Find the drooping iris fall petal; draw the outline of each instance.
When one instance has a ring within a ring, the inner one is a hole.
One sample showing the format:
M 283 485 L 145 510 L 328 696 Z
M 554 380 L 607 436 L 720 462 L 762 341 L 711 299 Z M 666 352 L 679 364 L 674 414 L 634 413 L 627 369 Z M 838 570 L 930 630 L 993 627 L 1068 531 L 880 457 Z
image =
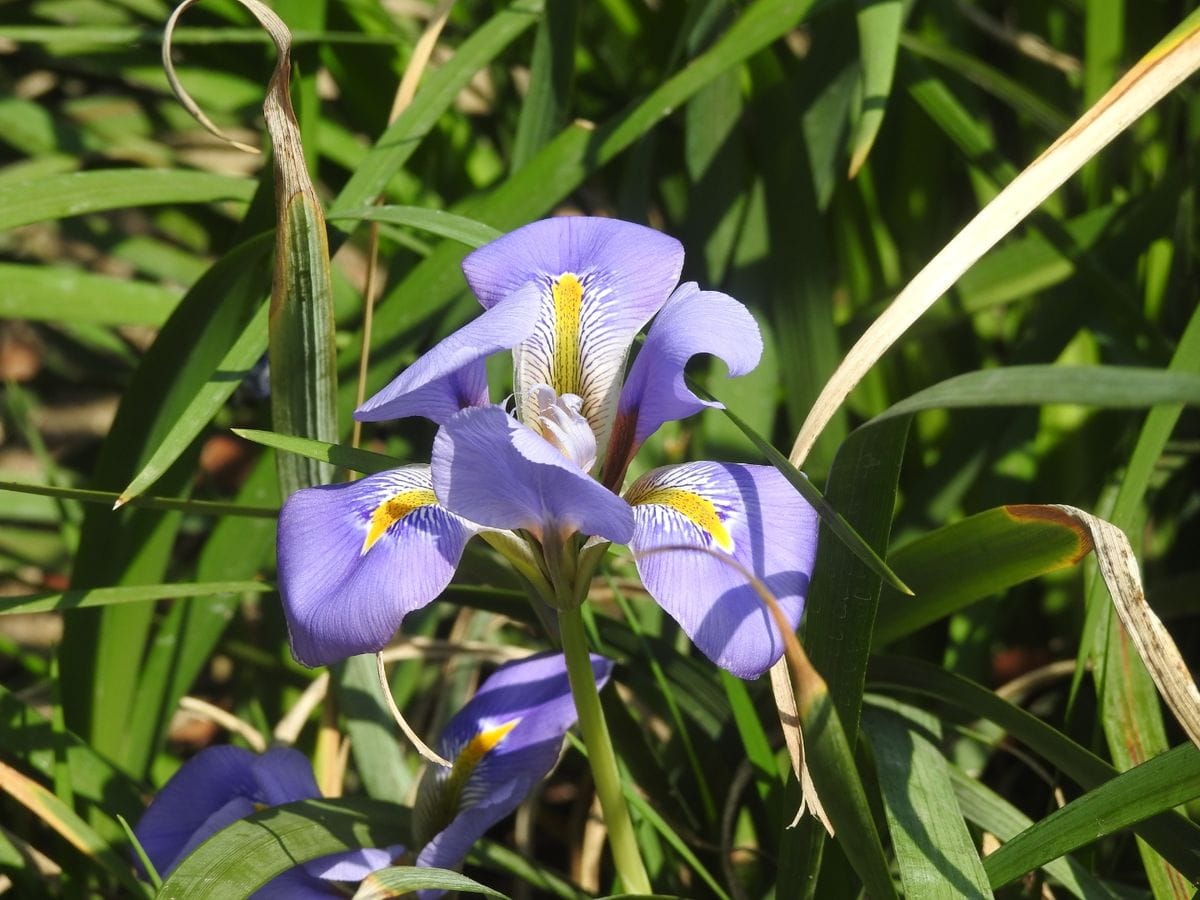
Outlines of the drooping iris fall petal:
M 542 302 L 540 289 L 533 285 L 526 285 L 510 294 L 476 319 L 449 335 L 418 359 L 395 379 L 356 410 L 353 416 L 360 421 L 379 421 L 421 415 L 441 425 L 462 408 L 487 405 L 489 400 L 484 359 L 492 354 L 517 346 L 530 335 L 537 323 L 538 311 Z
M 743 304 L 723 293 L 700 290 L 695 283 L 686 283 L 677 289 L 656 317 L 631 367 L 620 396 L 616 422 L 606 459 L 607 471 L 622 471 L 641 444 L 665 422 L 684 418 L 709 407 L 720 408 L 721 404 L 700 399 L 685 384 L 684 371 L 691 357 L 702 353 L 715 355 L 726 363 L 730 377 L 742 376 L 756 367 L 762 354 L 763 344 L 757 324 Z
M 497 670 L 447 725 L 438 744 L 438 751 L 453 762 L 453 769 L 427 769 L 421 784 L 414 814 L 418 843 L 428 841 L 418 855 L 418 865 L 456 869 L 469 848 L 494 824 L 512 812 L 556 764 L 564 736 L 577 717 L 562 653 L 549 653 L 510 663 Z M 592 668 L 598 687 L 603 687 L 611 674 L 612 662 L 592 654 Z
M 498 406 L 464 410 L 444 424 L 435 437 L 432 462 L 434 491 L 444 507 L 478 524 L 499 528 L 527 530 L 541 540 L 550 535 L 561 539 L 577 531 L 625 544 L 633 533 L 633 515 L 627 503 L 589 476 L 538 433 L 516 421 Z
M 320 797 L 310 764 L 302 754 L 292 748 L 274 748 L 261 755 L 233 746 L 207 747 L 190 760 L 162 787 L 136 826 L 135 833 L 160 876 L 166 877 L 197 847 L 220 830 L 264 807 Z M 365 848 L 321 857 L 277 876 L 253 894 L 253 900 L 327 900 L 345 895 L 329 882 L 359 881 L 375 870 L 389 866 L 405 849 L 399 845 L 386 848 Z
M 225 826 L 253 812 L 258 783 L 254 773 L 255 754 L 245 749 L 229 746 L 218 746 L 202 751 L 190 760 L 158 793 L 137 824 L 135 834 L 158 873 L 165 877 L 192 848 Z
M 694 643 L 711 661 L 741 678 L 757 678 L 781 657 L 784 648 L 781 636 L 765 604 L 741 573 L 718 556 L 725 553 L 758 578 L 778 601 L 793 629 L 800 619 L 816 554 L 818 521 L 816 513 L 773 467 L 700 462 L 653 470 L 627 489 L 626 498 L 633 507 L 636 527 L 631 544 L 643 584 L 654 599 L 678 622 Z M 700 546 L 719 554 L 684 549 L 680 547 Z
M 468 540 L 480 529 L 441 506 L 434 495 L 429 466 L 411 466 L 372 475 L 353 482 L 301 490 L 291 496 L 280 512 L 277 545 L 279 582 L 293 653 L 300 662 L 310 666 L 329 664 L 352 655 L 378 651 L 387 644 L 407 614 L 433 601 L 449 584 Z
M 519 417 L 526 420 L 537 412 L 530 392 L 537 385 L 549 385 L 558 395 L 575 394 L 582 398 L 582 412 L 591 425 L 600 447 L 605 447 L 611 426 L 625 360 L 634 336 L 665 302 L 678 280 L 684 256 L 680 242 L 652 229 L 613 219 L 562 217 L 530 223 L 476 250 L 464 260 L 463 269 L 470 286 L 487 309 L 527 284 L 536 285 L 542 297 L 534 332 L 514 349 L 514 383 Z

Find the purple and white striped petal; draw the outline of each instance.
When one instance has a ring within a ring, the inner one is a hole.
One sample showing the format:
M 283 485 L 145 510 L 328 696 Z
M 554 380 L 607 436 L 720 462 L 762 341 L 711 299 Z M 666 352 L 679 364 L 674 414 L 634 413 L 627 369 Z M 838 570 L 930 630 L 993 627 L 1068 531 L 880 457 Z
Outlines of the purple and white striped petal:
M 700 290 L 695 283 L 686 283 L 677 289 L 656 317 L 631 367 L 620 396 L 615 426 L 606 458 L 606 483 L 612 484 L 644 441 L 665 422 L 684 418 L 709 407 L 721 408 L 721 404 L 700 399 L 685 384 L 684 371 L 690 359 L 697 354 L 711 354 L 725 361 L 731 378 L 744 375 L 758 365 L 764 347 L 758 326 L 744 304 L 722 293 Z M 607 472 L 619 473 L 610 479 Z
M 714 663 L 742 678 L 757 678 L 779 659 L 785 646 L 767 607 L 743 575 L 719 556 L 726 554 L 760 580 L 774 596 L 794 629 L 799 623 L 816 555 L 818 516 L 774 467 L 699 462 L 653 470 L 629 487 L 625 497 L 633 507 L 636 527 L 630 546 L 636 555 L 638 571 L 648 592 L 676 620 L 698 648 Z M 695 546 L 718 554 L 678 548 Z
M 421 415 L 441 425 L 462 408 L 487 405 L 489 400 L 484 359 L 494 353 L 513 348 L 529 337 L 535 327 L 542 300 L 540 290 L 531 284 L 513 292 L 479 317 L 445 338 L 417 360 L 395 379 L 356 410 L 353 416 L 360 421 L 379 421 Z
M 625 544 L 633 533 L 633 516 L 626 502 L 593 479 L 536 432 L 514 420 L 500 406 L 464 410 L 441 427 L 433 443 L 432 488 L 445 508 L 481 525 L 514 530 L 523 528 L 542 541 L 549 537 L 561 540 L 576 532 Z
M 418 855 L 417 865 L 456 869 L 468 850 L 490 827 L 512 812 L 556 764 L 564 736 L 577 718 L 562 653 L 551 653 L 509 663 L 497 670 L 446 726 L 437 749 L 453 763 L 453 769 L 428 769 L 422 781 L 415 810 L 415 824 L 421 839 L 432 835 Z M 612 661 L 592 654 L 592 668 L 598 687 L 603 687 L 611 673 Z M 439 895 L 431 892 L 420 895 L 425 900 Z
M 624 363 L 634 337 L 664 303 L 677 282 L 683 263 L 683 247 L 675 239 L 646 227 L 612 219 L 577 217 L 560 217 L 535 222 L 514 231 L 471 253 L 462 264 L 468 283 L 487 309 L 531 282 L 540 292 L 541 304 L 534 332 L 514 350 L 514 383 L 519 417 L 528 422 L 536 412 L 532 388 L 548 384 L 558 395 L 575 394 L 582 398 L 582 412 L 593 428 L 599 447 L 605 447 L 613 419 Z
M 467 542 L 480 528 L 441 506 L 434 495 L 429 466 L 408 466 L 339 485 L 326 485 L 298 491 L 289 498 L 280 512 L 277 543 L 279 582 L 294 657 L 308 667 L 330 664 L 353 655 L 382 650 L 407 615 L 433 601 L 449 585 Z

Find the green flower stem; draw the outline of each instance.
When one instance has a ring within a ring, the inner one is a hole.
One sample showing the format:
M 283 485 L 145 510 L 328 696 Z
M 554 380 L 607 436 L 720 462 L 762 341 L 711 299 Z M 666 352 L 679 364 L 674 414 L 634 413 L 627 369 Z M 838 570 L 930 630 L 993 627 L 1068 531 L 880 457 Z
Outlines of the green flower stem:
M 642 860 L 622 791 L 614 752 L 596 687 L 580 607 L 559 610 L 559 622 L 569 679 L 602 813 L 607 827 L 615 864 L 625 891 L 636 894 L 651 894 L 651 885 Z

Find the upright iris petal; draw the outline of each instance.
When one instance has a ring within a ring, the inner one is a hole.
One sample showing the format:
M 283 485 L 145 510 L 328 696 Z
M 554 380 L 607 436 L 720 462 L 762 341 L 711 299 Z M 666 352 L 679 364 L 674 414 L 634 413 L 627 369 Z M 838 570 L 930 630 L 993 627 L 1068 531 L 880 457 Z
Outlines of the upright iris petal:
M 561 540 L 578 531 L 624 544 L 633 533 L 633 517 L 627 503 L 593 479 L 540 434 L 514 420 L 501 407 L 490 407 L 464 410 L 439 429 L 433 448 L 433 486 L 444 507 L 482 525 L 508 529 L 525 529 L 541 540 L 550 536 Z
M 656 317 L 631 367 L 620 396 L 616 424 L 606 456 L 605 482 L 614 487 L 629 461 L 641 444 L 665 422 L 690 416 L 707 407 L 721 407 L 719 403 L 701 400 L 685 385 L 684 370 L 691 357 L 703 353 L 719 356 L 726 364 L 731 377 L 743 376 L 757 365 L 762 353 L 763 344 L 757 324 L 744 305 L 725 294 L 700 290 L 696 284 L 689 282 L 679 287 Z
M 528 337 L 536 325 L 542 295 L 534 285 L 527 285 L 506 297 L 478 318 L 446 337 L 355 411 L 354 417 L 361 421 L 379 421 L 420 415 L 442 424 L 462 408 L 487 405 L 489 400 L 484 359 L 494 353 L 512 348 Z
M 563 655 L 555 652 L 506 664 L 488 678 L 472 700 L 448 722 L 437 749 L 453 763 L 453 769 L 427 769 L 419 790 L 415 814 L 418 842 L 427 835 L 433 835 L 418 854 L 418 864 L 443 868 L 456 868 L 472 844 L 492 826 L 513 811 L 556 764 L 564 736 L 577 719 Z M 610 676 L 612 663 L 594 654 L 591 659 L 596 684 L 602 688 Z
M 651 229 L 617 220 L 580 217 L 561 217 L 531 223 L 476 250 L 462 264 L 468 282 L 484 306 L 489 309 L 523 286 L 534 283 L 542 296 L 534 332 L 514 349 L 515 386 L 518 414 L 525 422 L 537 415 L 533 387 L 546 384 L 559 395 L 574 394 L 582 398 L 582 413 L 590 423 L 600 447 L 605 447 L 612 422 L 624 363 L 634 336 L 664 303 L 678 280 L 683 260 L 683 247 L 674 239 Z
M 199 845 L 223 828 L 256 811 L 260 807 L 320 797 L 309 762 L 301 753 L 289 748 L 275 748 L 259 756 L 247 750 L 231 746 L 208 747 L 186 763 L 158 793 L 136 826 L 135 834 L 158 873 L 165 878 Z M 342 895 L 330 881 L 359 881 L 369 873 L 389 865 L 405 848 L 395 846 L 387 848 L 369 848 L 321 857 L 275 878 L 253 894 L 254 899 L 324 900 Z
M 700 462 L 658 469 L 644 475 L 627 490 L 626 498 L 633 507 L 636 529 L 630 545 L 636 556 L 639 573 L 648 592 L 680 625 L 694 643 L 711 661 L 742 678 L 757 678 L 779 659 L 784 649 L 782 638 L 766 606 L 742 573 L 719 557 L 728 556 L 758 578 L 778 601 L 793 630 L 799 623 L 816 553 L 817 515 L 773 467 Z M 712 553 L 687 549 L 698 546 Z
M 480 529 L 437 503 L 428 466 L 411 466 L 374 475 L 349 483 L 304 489 L 292 495 L 280 512 L 277 546 L 280 587 L 293 653 L 300 662 L 310 666 L 329 664 L 352 655 L 378 651 L 387 644 L 407 614 L 433 601 L 449 584 L 468 540 Z

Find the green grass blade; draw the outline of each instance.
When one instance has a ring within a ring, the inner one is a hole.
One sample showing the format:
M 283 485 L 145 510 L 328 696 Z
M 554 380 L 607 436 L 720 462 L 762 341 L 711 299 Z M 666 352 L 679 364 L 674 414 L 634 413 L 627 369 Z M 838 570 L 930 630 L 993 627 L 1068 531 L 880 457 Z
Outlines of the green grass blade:
M 268 241 L 260 239 L 242 242 L 218 261 L 188 292 L 145 355 L 126 392 L 97 462 L 93 485 L 101 490 L 124 487 L 148 459 L 187 403 L 207 383 L 261 301 Z M 131 604 L 93 612 L 77 612 L 66 618 L 63 647 L 64 706 L 70 728 L 118 762 L 141 656 L 141 648 L 151 622 L 152 604 Z M 78 588 L 163 582 L 180 514 L 148 510 L 98 510 L 93 506 L 86 512 L 72 582 Z M 187 453 L 159 482 L 160 494 L 185 493 L 192 485 L 194 466 Z
M 420 139 L 432 131 L 438 120 L 472 78 L 527 29 L 536 23 L 544 5 L 538 0 L 518 0 L 475 29 L 457 49 L 448 63 L 429 73 L 409 106 L 377 139 L 371 151 L 357 168 L 330 207 L 328 216 L 332 219 L 346 210 L 361 209 L 381 194 L 395 172 L 400 169 L 420 144 Z
M 457 891 L 468 894 L 480 895 L 508 900 L 507 896 L 459 873 L 443 869 L 409 866 L 398 866 L 378 870 L 367 877 L 354 895 L 354 900 L 385 900 L 389 898 L 408 895 L 419 890 Z
M 239 436 L 262 445 L 319 460 L 337 467 L 365 474 L 373 474 L 396 468 L 404 463 L 400 460 L 380 454 L 344 445 L 334 444 L 314 439 L 286 435 L 268 431 L 238 428 L 231 431 Z
M 167 584 L 71 590 L 63 592 L 47 592 L 0 599 L 0 615 L 19 613 L 71 610 L 167 599 L 174 599 L 230 593 L 261 593 L 275 590 L 272 585 L 251 581 Z
M 830 817 L 842 835 L 834 804 L 843 802 L 840 796 L 830 797 L 830 791 L 842 792 L 837 767 L 853 766 L 867 659 L 882 580 L 874 568 L 867 565 L 845 544 L 831 539 L 823 534 L 806 610 L 805 644 L 814 666 L 828 684 L 828 693 L 822 702 L 831 707 L 825 718 L 834 717 L 837 734 L 832 745 L 812 747 L 812 732 L 805 723 L 805 741 L 812 759 L 819 753 L 832 787 L 825 787 L 817 778 L 817 763 L 810 760 L 813 776 Z M 872 434 L 870 430 L 857 430 L 842 445 L 834 461 L 827 486 L 830 501 L 845 510 L 848 521 L 858 530 L 868 547 L 884 549 L 890 532 L 899 470 L 908 431 L 907 422 L 901 420 Z M 785 831 L 781 839 L 781 863 L 776 888 L 781 892 L 805 876 L 802 868 L 821 858 L 825 834 L 808 821 L 799 828 Z M 856 856 L 847 844 L 842 847 L 861 878 L 875 856 L 870 850 L 879 837 L 860 836 Z M 840 814 L 871 822 L 863 798 L 861 808 L 851 805 Z
M 879 575 L 865 566 L 845 545 L 824 538 L 818 552 L 818 560 L 808 600 L 805 642 L 815 667 L 825 679 L 849 740 L 855 741 L 868 655 L 881 585 Z M 847 517 L 872 547 L 885 548 L 890 533 L 900 466 L 908 431 L 907 422 L 894 422 L 877 431 L 859 429 L 842 445 L 830 476 L 827 489 L 830 500 L 845 509 Z
M 691 869 L 694 874 L 699 877 L 720 900 L 730 900 L 730 896 L 716 879 L 701 862 L 692 850 L 676 831 L 647 801 L 634 787 L 629 781 L 622 779 L 623 793 L 633 812 L 652 826 Z
M 1008 841 L 1035 823 L 1002 797 L 956 767 L 951 766 L 949 772 L 960 808 L 967 820 L 993 834 L 1002 841 Z M 1066 856 L 1044 864 L 1044 871 L 1053 877 L 1070 893 L 1081 900 L 1116 900 L 1120 895 L 1112 891 L 1073 857 Z
M 899 0 L 859 0 L 856 18 L 859 40 L 862 77 L 860 110 L 853 140 L 850 167 L 850 178 L 854 177 L 866 159 L 882 124 L 887 103 L 891 90 L 904 15 L 904 4 Z
M 279 513 L 277 508 L 244 504 L 142 496 L 130 501 L 130 506 L 150 509 L 171 510 L 206 516 L 237 516 L 275 519 Z M 100 491 L 16 482 L 0 481 L 0 490 L 26 494 L 74 500 L 102 505 L 111 508 L 120 496 L 116 492 Z
M 983 718 L 998 725 L 1046 759 L 1085 789 L 1092 789 L 1114 778 L 1118 773 L 1116 769 L 1048 724 L 970 680 L 918 659 L 877 656 L 872 658 L 869 674 L 870 683 L 911 691 L 948 703 L 970 716 Z M 1200 845 L 1200 828 L 1178 813 L 1167 813 L 1143 822 L 1136 827 L 1138 833 L 1191 880 L 1200 880 L 1200 861 L 1194 849 Z
M 536 861 L 493 841 L 483 839 L 475 844 L 467 858 L 467 864 L 482 866 L 494 871 L 510 873 L 546 895 L 568 900 L 592 900 L 592 894 L 584 891 L 557 874 L 540 865 Z
M 0 790 L 14 799 L 91 861 L 95 863 L 122 884 L 125 890 L 135 897 L 150 897 L 151 889 L 134 878 L 129 864 L 117 854 L 108 843 L 69 807 L 39 783 L 0 761 Z
M 579 15 L 579 0 L 548 0 L 537 30 L 531 62 L 529 88 L 521 107 L 512 152 L 512 169 L 519 169 L 558 132 L 566 122 L 574 73 L 577 26 Z
M 308 800 L 269 808 L 236 822 L 210 838 L 184 859 L 165 881 L 160 896 L 183 900 L 211 897 L 213 885 L 219 884 L 227 896 L 247 896 L 281 873 L 311 859 L 349 850 L 412 843 L 408 810 L 393 804 L 369 799 L 357 798 L 333 800 Z
M 950 378 L 900 401 L 872 421 L 877 422 L 928 409 L 1040 405 L 1064 403 L 1112 408 L 1140 409 L 1160 404 L 1200 404 L 1200 375 L 1189 372 L 1118 366 L 1081 366 L 1027 365 L 972 372 Z
M 1000 593 L 1012 586 L 1053 571 L 1076 564 L 1091 550 L 1091 538 L 1077 522 L 1048 508 L 1032 506 L 1006 506 L 992 509 L 930 532 L 889 554 L 892 567 L 913 589 L 916 597 L 892 598 L 878 610 L 873 637 L 874 646 L 882 646 L 985 597 Z
M 5 286 L 0 298 L 0 317 L 42 321 L 65 321 L 74 323 L 162 325 L 179 301 L 179 292 L 149 283 L 116 278 L 63 267 L 0 263 L 0 282 Z
M 81 172 L 0 183 L 0 231 L 38 222 L 133 206 L 147 206 L 190 203 L 209 203 L 227 200 L 247 201 L 254 190 L 254 182 L 248 179 L 186 170 L 117 169 Z
M 359 655 L 348 659 L 332 668 L 334 688 L 354 750 L 356 765 L 368 795 L 376 799 L 399 802 L 410 796 L 413 778 L 412 768 L 403 756 L 395 722 L 382 697 L 374 659 L 369 655 Z
M 219 639 L 244 597 L 237 594 L 211 595 L 204 603 L 173 603 L 160 624 L 142 667 L 122 753 L 133 771 L 143 771 L 166 743 L 168 727 L 182 697 L 191 691 L 198 676 L 203 672 Z M 270 560 L 274 550 L 275 526 L 273 515 L 269 521 L 225 518 L 215 524 L 198 556 L 194 577 L 197 583 L 212 583 L 252 579 Z M 279 503 L 277 480 L 270 453 L 260 456 L 239 491 L 238 502 Z
M 900 36 L 900 43 L 906 50 L 946 67 L 1032 119 L 1051 135 L 1056 135 L 1069 128 L 1070 120 L 1064 112 L 1054 106 L 1041 96 L 1010 77 L 998 68 L 992 67 L 976 56 L 945 43 L 936 43 L 911 33 L 905 33 Z
M 916 275 L 859 339 L 827 383 L 795 441 L 789 458 L 802 465 L 825 425 L 832 420 L 855 385 L 880 358 L 968 268 L 1067 181 L 1084 164 L 1200 66 L 1200 17 L 1188 16 L 1189 28 L 1174 33 L 1145 56 L 1104 95 L 1068 132 L 1020 173 Z M 1097 277 L 1098 291 L 1103 294 L 1107 280 Z
M 116 503 L 122 505 L 139 496 L 153 485 L 179 458 L 200 434 L 237 388 L 266 350 L 268 307 L 264 304 L 230 348 L 214 375 L 192 398 L 181 411 L 147 462 L 134 478 L 122 491 Z
M 48 778 L 53 777 L 55 769 L 64 758 L 75 798 L 89 814 L 93 812 L 115 824 L 114 816 L 119 815 L 135 818 L 143 808 L 140 786 L 101 756 L 73 733 L 56 728 L 53 722 L 5 688 L 0 685 L 0 741 L 7 759 L 20 762 L 30 770 Z
M 473 219 L 441 210 L 409 206 L 383 205 L 331 213 L 329 217 L 330 221 L 351 220 L 374 221 L 411 227 L 461 243 L 473 248 L 479 247 L 501 236 L 502 232 Z
M 900 875 L 906 896 L 950 900 L 992 897 L 987 877 L 954 794 L 947 763 L 934 741 L 940 741 L 941 729 L 937 719 L 923 711 L 900 704 L 889 704 L 887 709 L 871 708 L 864 712 L 863 726 L 872 747 Z
M 630 111 L 595 129 L 572 123 L 528 163 L 485 196 L 460 204 L 459 212 L 502 229 L 512 229 L 551 210 L 595 171 L 613 160 L 661 120 L 712 80 L 786 33 L 817 5 L 817 0 L 804 0 L 798 5 L 788 0 L 760 0 L 747 9 L 714 45 L 648 95 Z M 374 320 L 378 340 L 404 333 L 444 308 L 464 290 L 459 265 L 464 254 L 458 247 L 446 246 L 437 249 L 380 301 Z M 396 361 L 385 354 L 375 355 L 367 383 L 368 393 L 379 389 L 395 375 Z M 342 198 L 358 197 L 367 176 L 360 167 L 334 206 L 342 209 Z M 351 406 L 354 395 L 344 386 L 343 402 Z M 360 196 L 354 206 L 361 206 L 371 196 Z M 443 320 L 443 328 L 456 323 Z M 454 60 L 464 53 L 465 43 Z
M 868 895 L 874 898 L 896 898 L 897 894 L 852 749 L 831 694 L 822 685 L 808 703 L 801 697 L 801 729 L 804 735 L 806 759 L 813 781 L 830 820 L 837 831 L 836 840 L 861 880 Z M 783 843 L 783 852 L 796 852 L 786 839 Z M 778 896 L 785 896 L 786 884 L 777 884 Z M 811 858 L 806 847 L 802 858 Z M 789 869 L 780 866 L 780 876 Z
M 1144 663 L 1132 649 L 1127 632 L 1119 624 L 1102 578 L 1092 577 L 1086 596 L 1087 611 L 1077 667 L 1076 686 L 1082 674 L 1084 664 L 1090 662 L 1101 708 L 1101 725 L 1117 769 L 1128 769 L 1166 749 L 1167 741 L 1158 698 Z M 1157 406 L 1148 413 L 1114 497 L 1108 519 L 1126 534 L 1138 534 L 1142 505 L 1158 462 L 1183 409 L 1179 404 Z M 1200 311 L 1195 311 L 1170 361 L 1168 372 L 1200 374 Z M 1154 852 L 1139 842 L 1139 850 L 1153 886 L 1161 896 L 1178 890 L 1178 878 Z
M 1200 796 L 1200 751 L 1189 742 L 1119 775 L 1055 811 L 1018 835 L 983 861 L 992 886 L 999 887 L 1042 865 L 1075 849 Z

